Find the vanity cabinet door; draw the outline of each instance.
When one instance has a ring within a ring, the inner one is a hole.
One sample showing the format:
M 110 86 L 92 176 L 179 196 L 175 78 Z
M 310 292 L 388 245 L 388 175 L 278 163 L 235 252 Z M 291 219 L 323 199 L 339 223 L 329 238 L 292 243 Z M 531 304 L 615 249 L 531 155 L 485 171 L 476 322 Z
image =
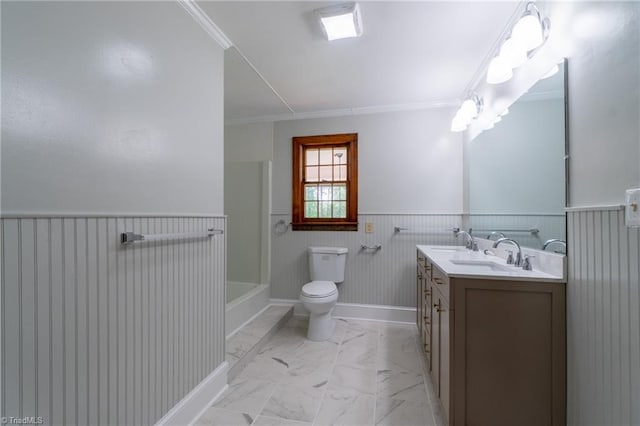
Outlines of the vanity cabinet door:
M 432 330 L 432 298 L 433 290 L 429 279 L 424 279 L 424 288 L 422 304 L 423 322 L 421 335 L 424 352 L 427 358 L 427 363 L 430 372 L 431 369 L 431 348 L 432 344 L 431 340 Z
M 438 396 L 440 396 L 440 362 L 441 346 L 440 327 L 441 329 L 440 321 L 441 317 L 438 311 L 441 301 L 439 296 L 435 290 L 432 294 L 432 312 L 431 321 L 432 325 L 431 344 L 431 376 L 435 391 Z

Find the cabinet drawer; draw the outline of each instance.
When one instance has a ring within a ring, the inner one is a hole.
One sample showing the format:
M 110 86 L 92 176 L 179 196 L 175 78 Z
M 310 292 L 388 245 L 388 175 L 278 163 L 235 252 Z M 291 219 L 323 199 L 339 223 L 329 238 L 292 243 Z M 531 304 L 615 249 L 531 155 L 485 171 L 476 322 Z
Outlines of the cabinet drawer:
M 448 302 L 450 298 L 450 286 L 449 279 L 446 274 L 445 274 L 436 267 L 432 266 L 431 271 L 431 280 L 435 289 L 442 295 L 444 299 Z

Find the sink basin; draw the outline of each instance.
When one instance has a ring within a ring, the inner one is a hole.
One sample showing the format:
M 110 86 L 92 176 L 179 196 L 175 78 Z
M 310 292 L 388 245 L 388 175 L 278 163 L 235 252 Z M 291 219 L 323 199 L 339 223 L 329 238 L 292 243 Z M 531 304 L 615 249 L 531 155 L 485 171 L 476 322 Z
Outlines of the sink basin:
M 449 261 L 456 265 L 464 266 L 477 271 L 487 272 L 492 271 L 502 271 L 511 272 L 515 269 L 507 266 L 503 266 L 490 261 L 478 260 L 463 260 L 455 259 Z
M 441 252 L 462 252 L 468 250 L 464 247 L 460 246 L 455 246 L 457 247 L 432 247 L 431 249 L 432 251 Z

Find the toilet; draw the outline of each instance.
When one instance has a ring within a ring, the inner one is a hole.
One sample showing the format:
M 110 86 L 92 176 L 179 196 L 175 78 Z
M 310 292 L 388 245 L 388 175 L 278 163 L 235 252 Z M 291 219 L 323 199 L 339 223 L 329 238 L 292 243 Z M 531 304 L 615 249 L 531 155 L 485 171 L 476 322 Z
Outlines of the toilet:
M 338 291 L 335 283 L 343 283 L 348 249 L 339 247 L 308 247 L 308 254 L 311 282 L 305 284 L 302 288 L 300 299 L 304 306 L 310 313 L 309 324 L 307 338 L 313 341 L 324 341 L 331 337 L 334 327 L 331 315 L 338 298 Z

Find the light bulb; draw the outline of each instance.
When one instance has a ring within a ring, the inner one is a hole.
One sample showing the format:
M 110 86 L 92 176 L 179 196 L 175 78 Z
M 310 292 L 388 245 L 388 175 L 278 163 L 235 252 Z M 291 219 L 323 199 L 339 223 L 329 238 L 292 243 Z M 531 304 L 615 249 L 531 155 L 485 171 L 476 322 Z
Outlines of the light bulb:
M 466 99 L 462 104 L 459 110 L 458 114 L 468 122 L 475 118 L 478 114 L 478 110 L 476 102 L 470 99 Z
M 520 48 L 528 52 L 540 46 L 544 42 L 543 33 L 543 29 L 539 18 L 530 12 L 519 19 L 512 29 L 511 38 Z
M 546 73 L 540 78 L 541 80 L 544 79 L 548 78 L 556 74 L 559 70 L 559 68 L 557 64 L 556 64 Z
M 466 130 L 467 126 L 467 124 L 457 113 L 456 115 L 453 119 L 451 125 L 451 131 L 454 132 L 460 132 Z
M 525 63 L 528 59 L 526 51 L 524 50 L 516 43 L 509 37 L 503 44 L 500 50 L 500 55 L 509 65 L 513 69 L 519 67 Z
M 497 116 L 496 117 L 493 122 L 495 124 L 501 121 L 502 119 L 503 118 L 499 115 Z
M 500 116 L 504 116 L 509 114 L 509 110 L 507 107 L 500 115 Z
M 492 59 L 489 65 L 487 73 L 487 83 L 492 84 L 499 84 L 509 80 L 513 75 L 511 67 L 508 64 L 501 56 L 497 56 Z

